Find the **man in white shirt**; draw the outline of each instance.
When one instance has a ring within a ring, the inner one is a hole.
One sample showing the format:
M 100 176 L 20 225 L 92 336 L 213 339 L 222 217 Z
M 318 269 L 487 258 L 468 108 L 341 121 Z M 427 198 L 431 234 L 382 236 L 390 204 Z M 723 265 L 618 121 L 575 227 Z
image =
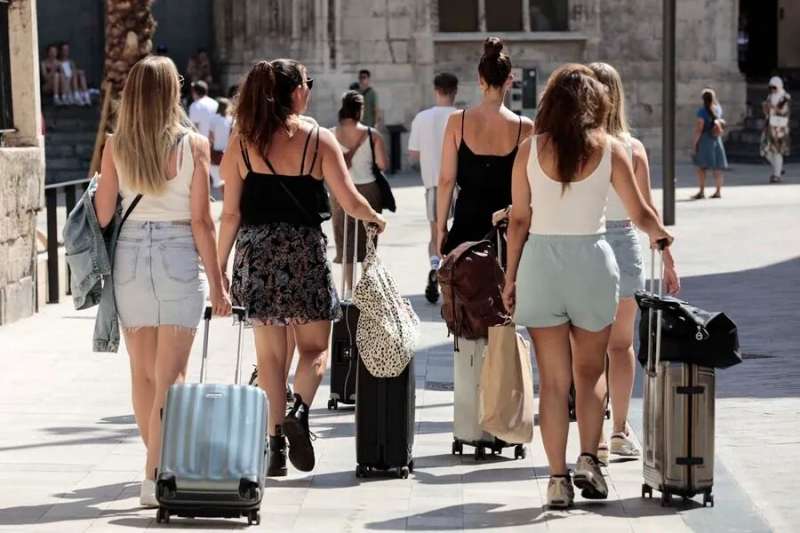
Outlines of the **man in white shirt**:
M 440 73 L 434 79 L 435 106 L 418 113 L 412 122 L 408 145 L 409 154 L 412 159 L 418 159 L 425 191 L 426 210 L 430 228 L 430 239 L 428 248 L 430 260 L 430 269 L 427 280 L 426 297 L 431 303 L 435 303 L 439 296 L 437 273 L 440 261 L 439 252 L 436 248 L 436 198 L 444 133 L 448 117 L 457 110 L 453 105 L 458 90 L 458 78 L 450 73 Z
M 211 118 L 216 114 L 218 106 L 217 101 L 208 96 L 208 85 L 204 80 L 196 81 L 191 84 L 191 90 L 193 102 L 190 106 L 189 111 L 189 118 L 195 126 L 200 134 L 208 138 L 210 131 L 210 126 Z

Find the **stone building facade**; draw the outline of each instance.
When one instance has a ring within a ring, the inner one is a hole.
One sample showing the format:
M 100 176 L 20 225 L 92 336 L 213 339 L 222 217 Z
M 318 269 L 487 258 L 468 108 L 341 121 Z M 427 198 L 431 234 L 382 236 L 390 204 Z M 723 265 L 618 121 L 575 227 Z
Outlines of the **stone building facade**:
M 43 204 L 44 162 L 41 130 L 36 11 L 36 0 L 14 0 L 1 8 L 7 9 L 8 28 L 0 28 L 0 33 L 8 31 L 8 55 L 11 65 L 0 77 L 10 77 L 11 115 L 14 122 L 4 125 L 0 147 L 0 325 L 31 315 L 35 308 L 35 287 L 34 270 L 36 251 L 35 233 L 37 213 Z M 9 103 L 4 95 L 4 104 Z
M 616 66 L 624 77 L 632 125 L 656 161 L 660 158 L 661 114 L 661 0 L 218 0 L 214 0 L 215 50 L 225 82 L 235 84 L 252 63 L 260 58 L 294 57 L 306 64 L 316 80 L 310 112 L 323 124 L 332 124 L 340 95 L 353 82 L 360 67 L 370 69 L 387 124 L 409 124 L 416 112 L 432 103 L 432 79 L 436 72 L 447 70 L 456 73 L 461 81 L 458 104 L 470 105 L 478 101 L 477 64 L 485 36 L 498 35 L 504 39 L 515 66 L 537 71 L 536 91 L 540 93 L 549 74 L 563 62 L 606 61 Z M 677 0 L 677 121 L 679 158 L 687 158 L 695 112 L 700 103 L 700 92 L 705 85 L 715 88 L 730 123 L 739 123 L 744 117 L 746 83 L 737 66 L 737 36 L 738 0 Z

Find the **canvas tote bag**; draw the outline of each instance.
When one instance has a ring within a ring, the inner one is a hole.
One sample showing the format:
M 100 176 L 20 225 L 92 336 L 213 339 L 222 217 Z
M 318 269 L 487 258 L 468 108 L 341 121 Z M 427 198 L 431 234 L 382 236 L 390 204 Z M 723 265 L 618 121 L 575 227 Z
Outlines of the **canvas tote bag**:
M 377 235 L 377 228 L 371 224 L 367 229 L 366 255 L 363 264 L 362 274 L 353 292 L 353 302 L 360 311 L 356 334 L 356 342 L 360 358 L 371 375 L 377 378 L 389 378 L 399 376 L 413 357 L 418 337 L 419 320 L 408 299 L 402 297 L 391 274 L 381 262 L 376 253 L 375 242 Z
M 481 427 L 489 433 L 507 442 L 517 444 L 532 442 L 533 436 L 534 415 L 533 378 L 529 343 L 517 333 L 514 324 L 489 327 L 488 340 L 479 386 L 480 402 L 479 410 Z

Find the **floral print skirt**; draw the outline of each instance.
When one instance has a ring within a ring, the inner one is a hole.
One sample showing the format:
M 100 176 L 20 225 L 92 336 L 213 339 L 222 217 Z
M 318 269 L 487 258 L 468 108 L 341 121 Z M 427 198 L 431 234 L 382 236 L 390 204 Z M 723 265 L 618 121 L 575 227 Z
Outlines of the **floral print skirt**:
M 253 226 L 242 226 L 238 233 L 231 285 L 231 294 L 234 305 L 244 307 L 247 311 L 247 320 L 252 326 L 267 325 L 285 326 L 320 321 L 337 320 L 341 314 L 340 303 L 333 281 L 331 267 L 326 257 L 327 239 L 320 227 L 301 226 L 280 222 Z

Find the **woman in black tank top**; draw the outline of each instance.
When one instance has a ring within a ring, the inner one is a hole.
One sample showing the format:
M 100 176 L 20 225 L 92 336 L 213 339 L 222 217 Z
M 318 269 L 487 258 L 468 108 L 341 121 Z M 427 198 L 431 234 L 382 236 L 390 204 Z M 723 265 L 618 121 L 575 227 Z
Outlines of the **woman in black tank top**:
M 514 115 L 504 104 L 505 95 L 512 83 L 510 58 L 502 52 L 503 42 L 497 38 L 488 38 L 484 45 L 485 50 L 478 67 L 480 84 L 483 95 L 480 105 L 455 113 L 449 118 L 445 133 L 437 200 L 438 248 L 445 255 L 463 242 L 480 240 L 491 230 L 491 214 L 511 204 L 511 175 L 518 144 L 531 133 L 532 123 L 530 119 Z M 448 231 L 447 220 L 455 185 L 459 187 L 452 224 Z
M 232 134 L 220 168 L 226 187 L 219 243 L 219 256 L 224 271 L 235 239 L 237 243 L 230 289 L 234 303 L 247 309 L 247 321 L 254 326 L 259 384 L 268 394 L 270 449 L 268 476 L 286 476 L 286 437 L 289 441 L 289 459 L 298 470 L 311 471 L 315 461 L 308 425 L 308 411 L 326 368 L 328 342 L 332 321 L 340 316 L 340 307 L 326 255 L 327 240 L 320 226 L 331 214 L 324 181 L 339 203 L 352 217 L 384 228 L 385 220 L 372 209 L 350 180 L 341 150 L 333 134 L 300 115 L 306 108 L 313 80 L 308 77 L 305 67 L 293 60 L 259 61 L 250 71 L 241 89 L 236 114 L 236 130 Z M 293 329 L 300 357 L 295 378 L 294 406 L 286 414 L 285 364 L 288 357 L 289 326 Z

